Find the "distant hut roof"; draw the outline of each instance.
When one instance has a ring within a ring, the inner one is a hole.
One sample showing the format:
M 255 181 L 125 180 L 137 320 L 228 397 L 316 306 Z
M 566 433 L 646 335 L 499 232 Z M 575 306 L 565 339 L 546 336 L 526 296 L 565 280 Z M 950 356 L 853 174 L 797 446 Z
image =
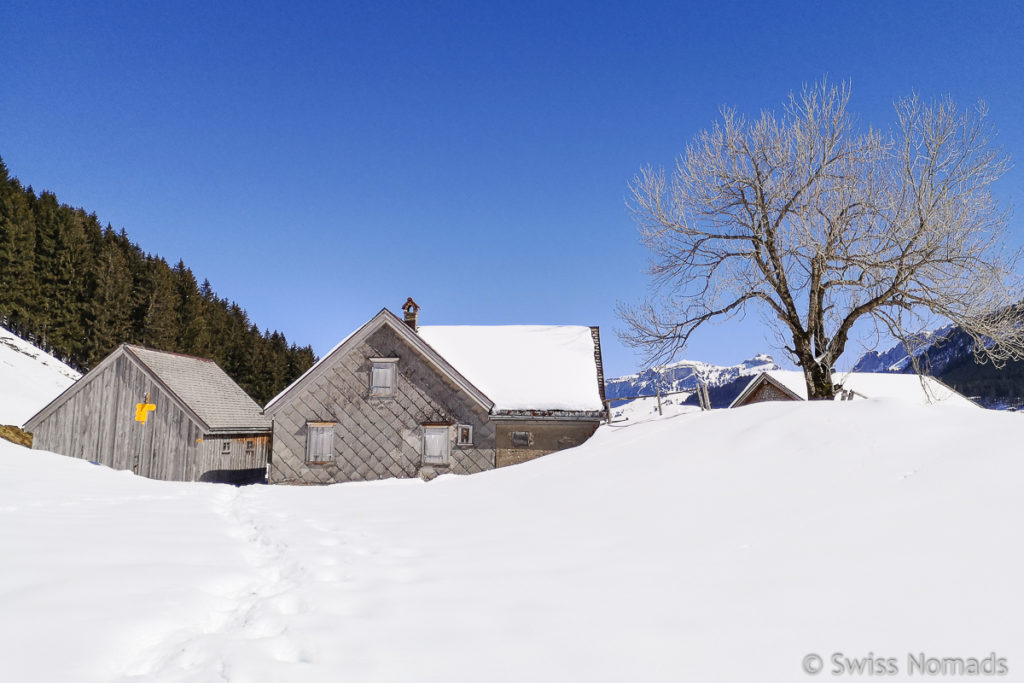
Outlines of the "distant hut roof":
M 918 404 L 934 404 L 968 406 L 978 406 L 974 402 L 934 377 L 912 374 L 892 373 L 836 372 L 832 379 L 845 390 L 854 392 L 854 397 L 859 398 L 894 400 Z M 743 405 L 748 396 L 761 384 L 769 382 L 792 396 L 794 400 L 807 400 L 807 390 L 803 371 L 774 370 L 762 373 L 753 378 L 729 407 Z

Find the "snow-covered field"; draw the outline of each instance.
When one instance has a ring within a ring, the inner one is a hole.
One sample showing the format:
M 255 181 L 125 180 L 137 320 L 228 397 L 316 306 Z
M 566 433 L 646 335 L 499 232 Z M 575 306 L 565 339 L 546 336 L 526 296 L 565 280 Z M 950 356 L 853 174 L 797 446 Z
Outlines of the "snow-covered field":
M 908 656 L 1004 658 L 1012 681 L 1024 670 L 1024 541 L 1018 527 L 1024 516 L 1024 418 L 969 408 L 868 402 L 780 403 L 605 426 L 586 445 L 522 465 L 472 476 L 302 488 L 163 483 L 0 442 L 0 657 L 5 681 L 674 681 L 758 683 L 807 680 L 800 663 L 810 652 L 825 657 L 823 678 L 831 678 L 832 656 L 894 658 L 905 677 Z
M 0 326 L 0 425 L 20 426 L 81 376 L 74 370 Z
M 612 409 L 612 419 L 617 423 L 628 421 L 634 423 L 672 416 L 684 413 L 700 412 L 700 407 L 686 404 L 683 402 L 692 394 L 688 393 L 677 393 L 662 397 L 661 402 L 661 410 L 659 414 L 658 401 L 656 397 L 646 397 L 625 402 L 614 402 Z

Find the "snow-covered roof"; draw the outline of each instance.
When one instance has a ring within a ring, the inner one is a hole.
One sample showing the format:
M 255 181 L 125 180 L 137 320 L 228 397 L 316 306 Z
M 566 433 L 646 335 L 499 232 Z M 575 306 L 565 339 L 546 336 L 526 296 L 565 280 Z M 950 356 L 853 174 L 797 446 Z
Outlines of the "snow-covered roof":
M 843 390 L 852 390 L 857 398 L 896 400 L 921 405 L 933 404 L 975 406 L 973 402 L 935 378 L 912 374 L 849 372 L 834 374 L 833 381 L 842 385 Z M 775 370 L 763 373 L 752 379 L 734 403 L 735 404 L 765 375 L 803 400 L 807 398 L 806 384 L 802 371 Z
M 763 373 L 794 394 L 804 400 L 808 399 L 804 375 L 801 371 L 797 371 L 775 370 L 776 371 L 767 371 Z M 760 376 L 756 376 L 752 382 L 755 380 Z
M 494 411 L 537 410 L 600 411 L 603 407 L 600 394 L 594 341 L 590 327 L 583 326 L 509 325 L 505 326 L 420 326 L 417 331 L 423 339 L 495 403 Z
M 895 399 L 918 404 L 934 404 L 972 406 L 976 404 L 952 388 L 933 377 L 912 374 L 874 373 L 837 373 L 833 378 L 845 388 L 871 398 Z

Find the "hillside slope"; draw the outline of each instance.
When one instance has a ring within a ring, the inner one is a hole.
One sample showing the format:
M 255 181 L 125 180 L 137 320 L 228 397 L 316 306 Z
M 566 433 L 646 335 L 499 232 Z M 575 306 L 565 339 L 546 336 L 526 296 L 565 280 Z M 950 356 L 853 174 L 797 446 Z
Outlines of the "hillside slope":
M 81 371 L 94 367 L 120 344 L 126 342 L 157 349 L 213 358 L 242 388 L 261 404 L 290 384 L 316 360 L 311 348 L 292 344 L 278 331 L 261 330 L 239 304 L 217 296 L 209 282 L 198 278 L 180 259 L 175 266 L 131 241 L 125 231 L 115 232 L 109 224 L 105 228 L 96 214 L 61 203 L 53 192 L 38 193 L 11 176 L 0 158 L 0 321 L 19 335 L 40 340 L 39 346 Z
M 1024 409 L 1024 360 L 1008 361 L 1001 367 L 995 367 L 992 363 L 978 364 L 973 357 L 973 340 L 962 329 L 950 326 L 926 334 L 935 341 L 918 352 L 919 363 L 926 371 L 986 407 L 996 409 Z M 906 348 L 901 344 L 897 344 L 883 353 L 869 352 L 861 357 L 854 366 L 853 371 L 895 373 L 911 373 L 915 371 Z
M 80 377 L 79 373 L 0 326 L 0 425 L 20 426 Z
M 800 664 L 805 655 L 894 658 L 905 676 L 908 656 L 984 658 L 994 652 L 1016 671 L 1024 660 L 1024 623 L 1011 606 L 1024 603 L 1024 542 L 1021 538 L 1024 421 L 1018 414 L 864 401 L 761 404 L 736 410 L 690 413 L 628 426 L 603 426 L 589 443 L 526 464 L 473 476 L 310 487 L 251 487 L 153 482 L 79 461 L 0 443 L 0 537 L 4 616 L 0 623 L 0 655 L 10 680 L 143 681 L 225 680 L 230 681 L 643 681 L 790 682 L 806 678 Z

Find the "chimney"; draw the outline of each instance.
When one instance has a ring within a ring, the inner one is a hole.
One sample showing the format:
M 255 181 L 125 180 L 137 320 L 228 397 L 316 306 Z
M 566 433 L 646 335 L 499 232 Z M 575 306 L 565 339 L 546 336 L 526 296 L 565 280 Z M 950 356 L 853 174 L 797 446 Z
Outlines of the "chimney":
M 402 307 L 404 314 L 404 321 L 413 331 L 417 331 L 418 312 L 420 308 L 410 296 Z

